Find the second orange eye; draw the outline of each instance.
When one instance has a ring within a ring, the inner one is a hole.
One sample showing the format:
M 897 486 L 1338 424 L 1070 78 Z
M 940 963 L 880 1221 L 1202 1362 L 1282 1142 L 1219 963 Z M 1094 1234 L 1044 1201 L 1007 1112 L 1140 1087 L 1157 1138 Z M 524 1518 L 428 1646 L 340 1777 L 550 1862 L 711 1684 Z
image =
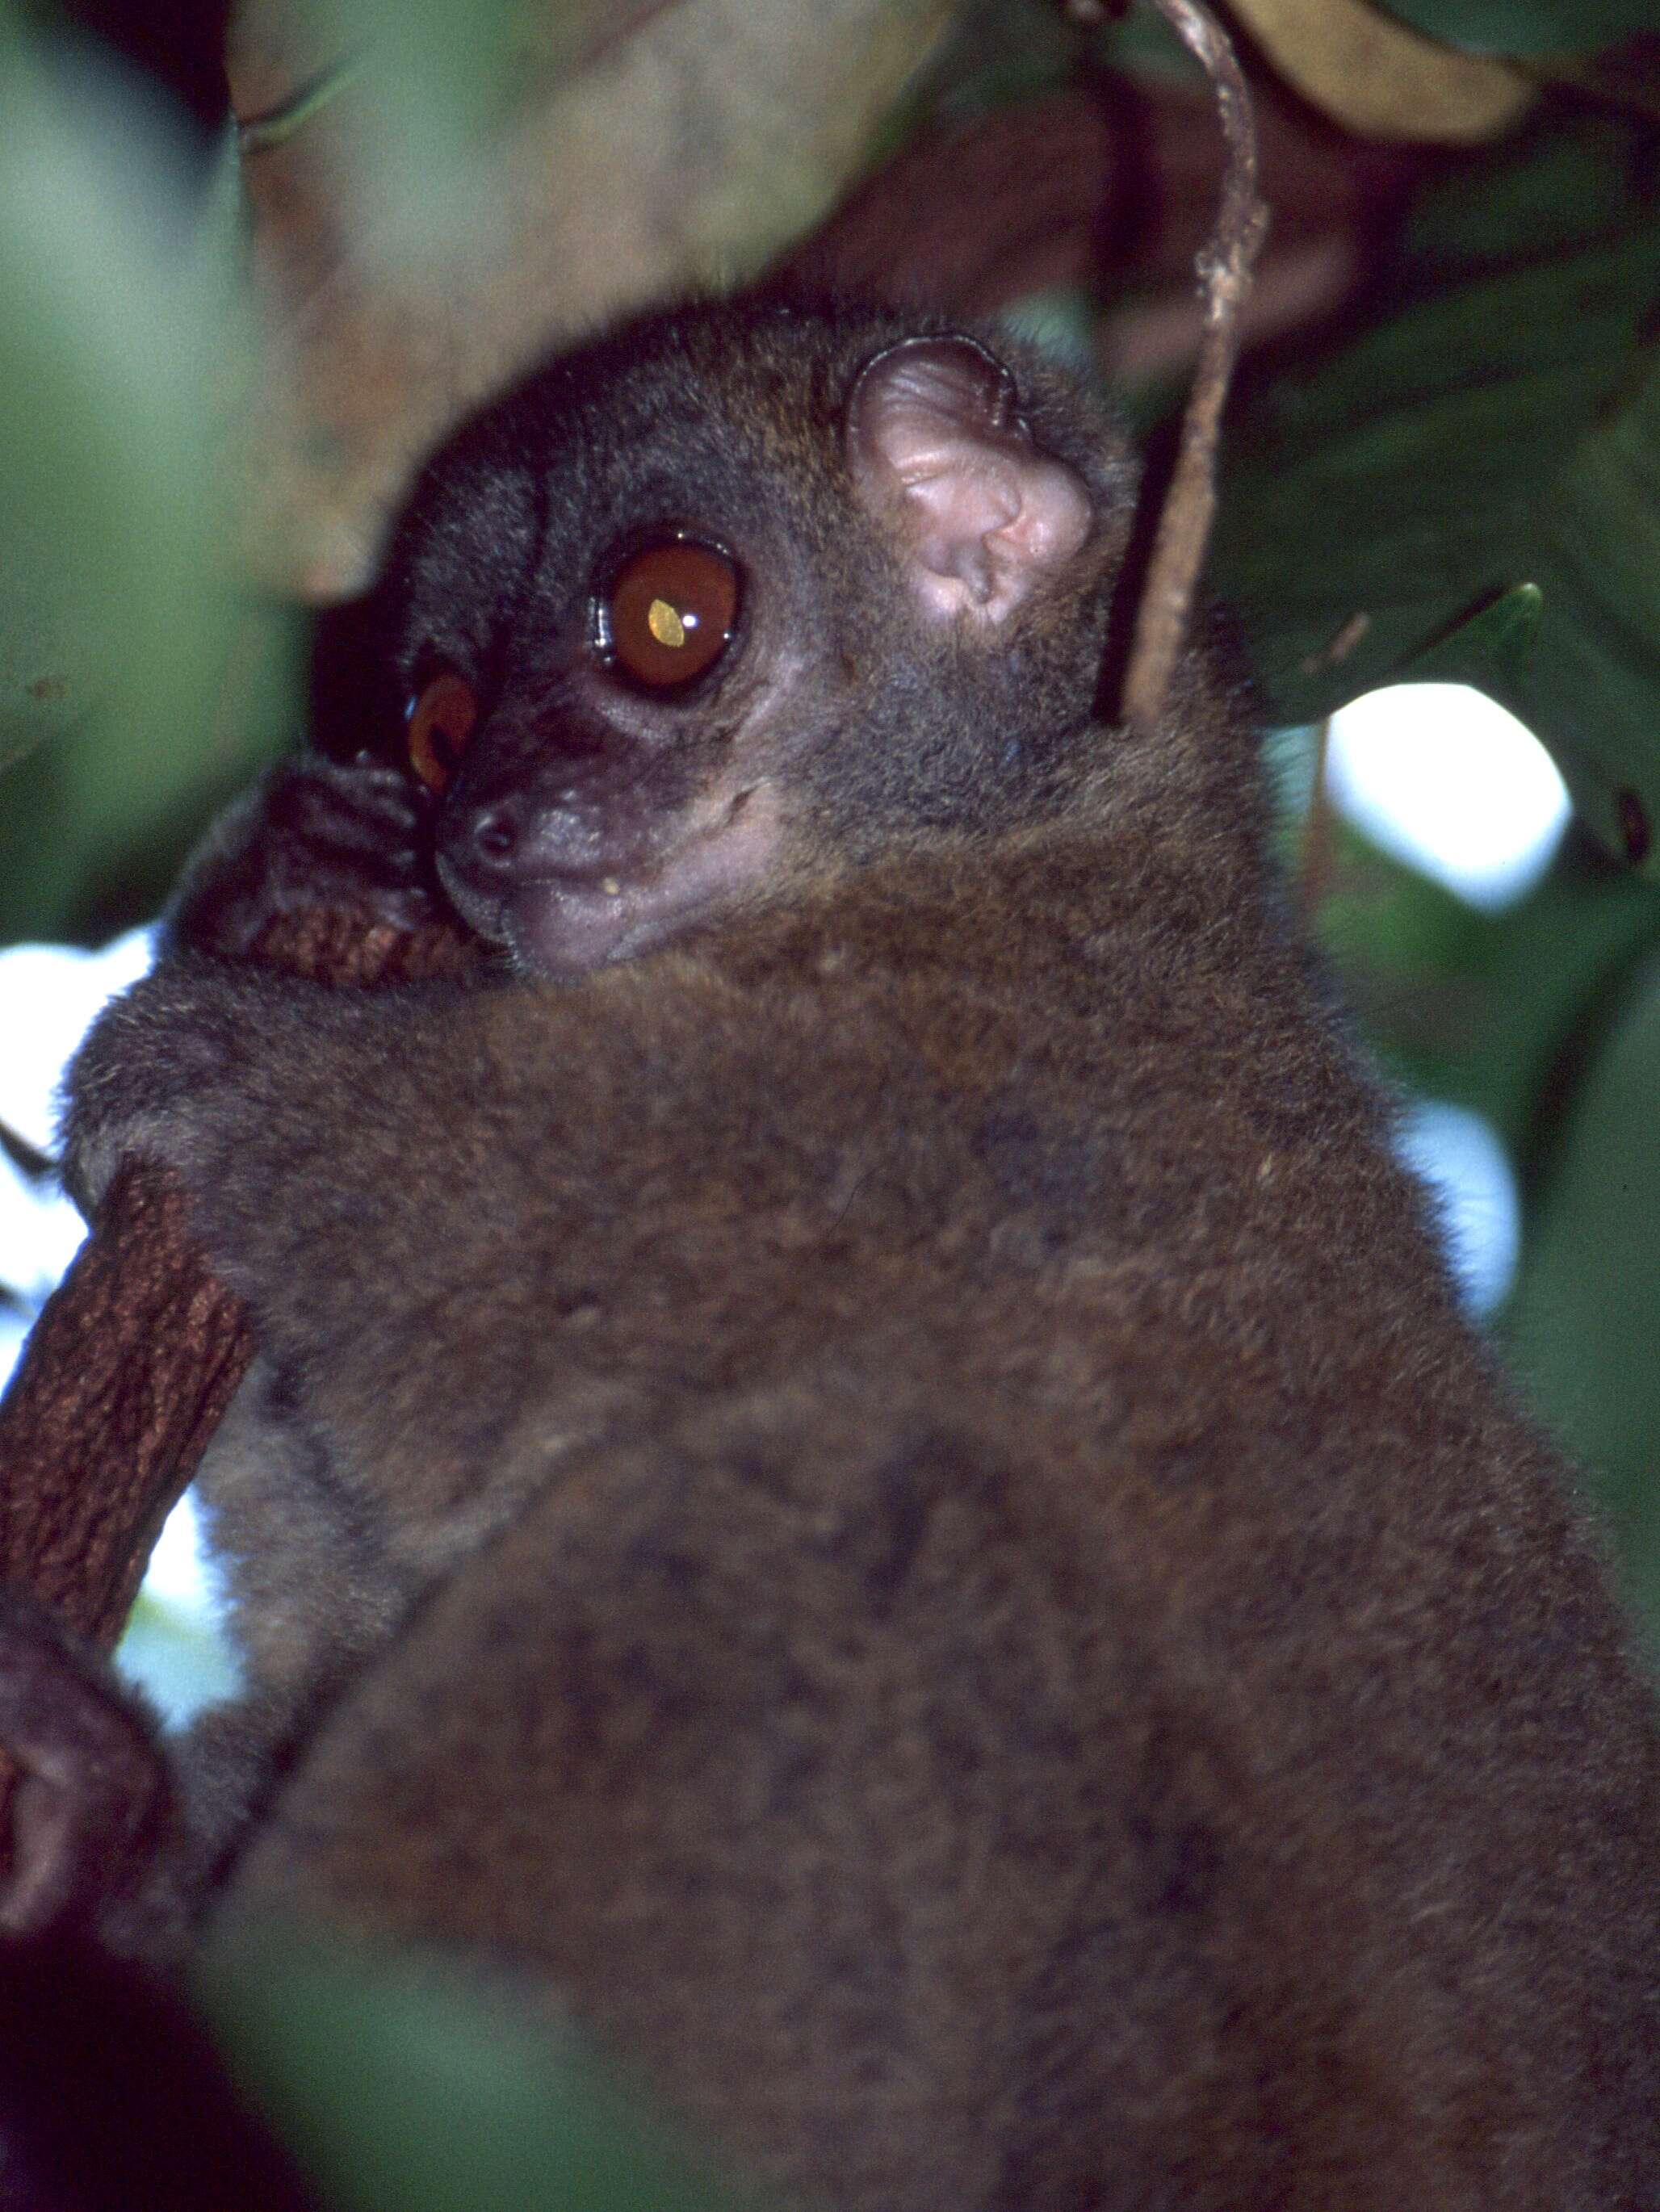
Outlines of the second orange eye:
M 637 683 L 658 690 L 685 684 L 713 666 L 730 643 L 739 601 L 739 571 L 730 558 L 713 547 L 688 540 L 670 539 L 634 554 L 620 568 L 602 605 L 603 643 L 613 664 Z
M 459 676 L 449 671 L 436 677 L 410 702 L 408 712 L 408 757 L 416 774 L 432 792 L 442 793 L 455 772 L 477 718 L 477 702 L 471 687 Z

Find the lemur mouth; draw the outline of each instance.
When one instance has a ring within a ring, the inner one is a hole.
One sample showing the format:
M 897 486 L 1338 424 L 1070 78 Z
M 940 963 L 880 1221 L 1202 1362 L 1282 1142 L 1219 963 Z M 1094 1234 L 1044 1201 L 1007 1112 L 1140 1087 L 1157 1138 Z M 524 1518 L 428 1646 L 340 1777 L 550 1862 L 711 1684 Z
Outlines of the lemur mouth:
M 693 811 L 678 838 L 645 862 L 599 859 L 589 868 L 526 876 L 496 901 L 489 917 L 477 915 L 477 894 L 450 886 L 470 921 L 505 946 L 525 969 L 553 977 L 573 976 L 654 950 L 739 902 L 769 871 L 781 838 L 781 823 L 775 788 L 762 781 L 722 799 L 714 821 L 708 802 Z

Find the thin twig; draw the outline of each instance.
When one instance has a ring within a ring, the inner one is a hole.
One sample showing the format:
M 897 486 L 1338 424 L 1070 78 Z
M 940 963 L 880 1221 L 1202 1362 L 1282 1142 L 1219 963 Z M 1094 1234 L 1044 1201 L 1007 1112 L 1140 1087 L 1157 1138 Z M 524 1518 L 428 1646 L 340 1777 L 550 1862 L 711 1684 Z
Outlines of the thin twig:
M 1228 37 L 1199 0 L 1152 0 L 1201 64 L 1213 82 L 1229 156 L 1216 228 L 1195 261 L 1206 310 L 1200 352 L 1183 421 L 1177 460 L 1166 492 L 1139 607 L 1122 702 L 1125 718 L 1138 728 L 1151 728 L 1162 716 L 1173 672 L 1184 644 L 1216 505 L 1215 467 L 1220 420 L 1238 349 L 1241 311 L 1250 289 L 1251 266 L 1268 229 L 1268 211 L 1257 195 L 1257 158 L 1254 117 L 1248 88 Z
M 36 1146 L 4 1121 L 0 1119 L 0 1153 L 12 1164 L 21 1174 L 32 1182 L 42 1182 L 55 1172 L 55 1164 L 51 1156 Z

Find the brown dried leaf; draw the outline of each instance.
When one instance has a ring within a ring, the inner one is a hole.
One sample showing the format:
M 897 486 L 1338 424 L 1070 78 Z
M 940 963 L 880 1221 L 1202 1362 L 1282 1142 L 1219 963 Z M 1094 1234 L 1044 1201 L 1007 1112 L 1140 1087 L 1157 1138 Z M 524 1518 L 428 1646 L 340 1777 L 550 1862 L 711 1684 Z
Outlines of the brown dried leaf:
M 1230 0 L 1231 9 L 1296 89 L 1346 128 L 1365 137 L 1458 143 L 1478 142 L 1497 136 L 1517 120 L 1535 95 L 1530 78 L 1501 60 L 1465 53 L 1424 36 L 1361 0 Z

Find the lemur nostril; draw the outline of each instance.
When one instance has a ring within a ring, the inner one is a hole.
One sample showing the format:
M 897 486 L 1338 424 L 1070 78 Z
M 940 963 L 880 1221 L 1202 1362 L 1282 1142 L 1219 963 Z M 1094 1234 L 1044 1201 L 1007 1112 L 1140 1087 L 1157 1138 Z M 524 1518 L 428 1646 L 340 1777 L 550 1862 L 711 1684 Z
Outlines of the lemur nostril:
M 520 825 L 512 810 L 505 805 L 489 809 L 480 816 L 473 825 L 472 840 L 475 848 L 481 857 L 496 861 L 509 860 L 518 848 L 520 835 Z

